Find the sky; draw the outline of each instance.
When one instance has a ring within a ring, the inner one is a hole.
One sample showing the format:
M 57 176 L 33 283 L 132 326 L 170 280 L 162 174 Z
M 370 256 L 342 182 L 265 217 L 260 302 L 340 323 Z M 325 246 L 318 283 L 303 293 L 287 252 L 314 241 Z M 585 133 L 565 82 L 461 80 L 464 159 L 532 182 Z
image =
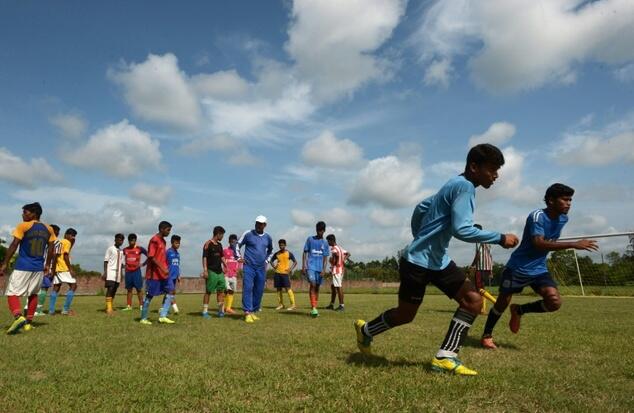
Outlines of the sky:
M 71 258 L 85 268 L 99 269 L 116 232 L 136 233 L 145 245 L 162 219 L 173 223 L 172 233 L 181 235 L 182 270 L 189 276 L 199 273 L 202 245 L 217 224 L 238 235 L 253 227 L 256 215 L 268 216 L 267 230 L 276 241 L 282 237 L 298 257 L 317 220 L 323 220 L 355 261 L 391 257 L 411 241 L 410 218 L 415 205 L 462 171 L 469 146 L 486 141 L 501 147 L 507 161 L 491 189 L 477 188 L 475 220 L 489 230 L 520 233 L 529 212 L 543 206 L 542 196 L 549 185 L 560 181 L 576 189 L 565 236 L 634 230 L 634 24 L 634 2 L 627 0 L 491 0 L 486 2 L 378 0 L 183 2 L 152 1 L 50 2 L 0 1 L 0 238 L 9 240 L 25 203 L 39 201 L 44 208 L 43 221 L 79 231 Z M 470 263 L 474 246 L 452 240 L 450 254 L 461 266 Z M 494 248 L 494 260 L 504 262 L 509 252 Z M 613 243 L 614 248 L 624 248 L 622 239 Z

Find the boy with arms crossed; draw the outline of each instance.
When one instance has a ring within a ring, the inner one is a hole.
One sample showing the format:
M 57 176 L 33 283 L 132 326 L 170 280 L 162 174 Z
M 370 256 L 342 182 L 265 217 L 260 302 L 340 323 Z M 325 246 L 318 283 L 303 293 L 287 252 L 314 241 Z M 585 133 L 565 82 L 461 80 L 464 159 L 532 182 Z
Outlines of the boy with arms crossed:
M 104 271 L 102 277 L 105 281 L 106 297 L 106 315 L 114 315 L 113 301 L 124 273 L 125 263 L 125 258 L 123 253 L 120 248 L 123 243 L 125 238 L 123 234 L 119 233 L 115 235 L 114 241 L 114 245 L 110 246 L 107 250 L 104 257 Z
M 286 250 L 286 240 L 280 239 L 278 242 L 279 250 L 273 255 L 269 261 L 272 267 L 275 271 L 274 280 L 274 286 L 277 290 L 278 296 L 278 305 L 275 310 L 280 310 L 285 308 L 283 301 L 283 295 L 282 290 L 286 290 L 289 297 L 290 303 L 289 311 L 296 309 L 294 293 L 291 288 L 290 276 L 297 265 L 297 262 L 294 256 L 291 252 Z
M 128 311 L 132 310 L 132 301 L 133 289 L 135 289 L 138 297 L 139 308 L 141 309 L 143 304 L 143 277 L 141 268 L 145 263 L 141 264 L 141 255 L 145 255 L 147 258 L 147 252 L 145 248 L 137 245 L 137 235 L 133 233 L 128 235 L 129 245 L 123 249 L 126 262 L 125 283 L 125 287 L 127 291 L 127 307 L 122 311 Z
M 458 352 L 482 306 L 482 297 L 462 271 L 447 255 L 447 248 L 451 238 L 455 237 L 466 242 L 484 242 L 497 243 L 506 248 L 514 247 L 518 241 L 516 235 L 480 230 L 473 226 L 473 215 L 475 207 L 475 190 L 478 185 L 488 189 L 498 177 L 498 170 L 504 163 L 504 157 L 498 148 L 489 144 L 481 144 L 471 148 L 468 154 L 464 173 L 449 180 L 439 191 L 416 206 L 412 215 L 411 226 L 414 239 L 406 249 L 399 265 L 400 280 L 398 307 L 386 311 L 370 322 L 358 320 L 354 323 L 359 350 L 365 354 L 370 354 L 373 337 L 390 329 L 411 322 L 414 318 L 423 300 L 427 283 L 431 283 L 459 304 L 450 323 L 446 336 L 431 364 L 433 371 L 450 372 L 461 375 L 476 375 L 477 372 L 464 366 L 458 358 Z

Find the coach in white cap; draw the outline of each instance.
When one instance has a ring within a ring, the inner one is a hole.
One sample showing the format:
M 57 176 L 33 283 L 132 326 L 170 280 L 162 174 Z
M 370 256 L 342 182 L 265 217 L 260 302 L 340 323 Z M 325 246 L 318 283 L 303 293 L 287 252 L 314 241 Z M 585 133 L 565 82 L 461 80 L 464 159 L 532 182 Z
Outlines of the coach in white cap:
M 235 252 L 240 261 L 244 263 L 243 270 L 243 284 L 242 305 L 245 312 L 245 322 L 252 323 L 258 319 L 255 314 L 260 308 L 264 290 L 266 278 L 266 271 L 267 259 L 272 253 L 272 239 L 264 230 L 267 224 L 267 217 L 260 215 L 255 218 L 255 229 L 245 232 L 238 241 Z M 243 259 L 241 256 L 240 250 L 241 246 L 245 246 Z

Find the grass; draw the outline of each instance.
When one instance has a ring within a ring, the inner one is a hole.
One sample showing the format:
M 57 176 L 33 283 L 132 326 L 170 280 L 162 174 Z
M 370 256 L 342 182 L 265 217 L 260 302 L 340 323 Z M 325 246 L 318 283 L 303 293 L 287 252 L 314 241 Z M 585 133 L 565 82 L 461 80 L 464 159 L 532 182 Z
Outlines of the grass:
M 199 412 L 312 411 L 626 411 L 634 409 L 634 354 L 631 343 L 634 331 L 631 315 L 633 298 L 565 298 L 562 310 L 553 314 L 525 316 L 520 334 L 512 335 L 506 327 L 508 316 L 503 315 L 495 335 L 502 348 L 494 353 L 477 347 L 485 318 L 479 317 L 461 354 L 466 364 L 478 370 L 481 375 L 469 378 L 430 373 L 429 363 L 443 337 L 456 305 L 443 296 L 429 296 L 415 321 L 374 339 L 375 358 L 366 358 L 357 353 L 352 323 L 355 318 L 369 319 L 395 303 L 395 296 L 380 294 L 349 294 L 345 314 L 322 310 L 319 319 L 310 319 L 305 308 L 296 312 L 274 312 L 275 296 L 267 293 L 260 321 L 250 326 L 237 318 L 203 320 L 199 313 L 201 295 L 179 295 L 180 312 L 175 325 L 139 326 L 137 311 L 106 317 L 103 311 L 103 297 L 77 297 L 74 305 L 77 317 L 38 317 L 33 331 L 0 336 L 3 358 L 0 364 L 0 407 L 7 412 L 58 411 L 122 412 L 171 411 L 194 411 Z M 0 315 L 0 323 L 7 326 L 11 319 L 7 310 Z M 156 322 L 159 300 L 154 300 L 151 318 Z M 297 294 L 300 305 L 309 302 L 306 294 Z M 516 301 L 525 302 L 534 298 L 522 296 Z

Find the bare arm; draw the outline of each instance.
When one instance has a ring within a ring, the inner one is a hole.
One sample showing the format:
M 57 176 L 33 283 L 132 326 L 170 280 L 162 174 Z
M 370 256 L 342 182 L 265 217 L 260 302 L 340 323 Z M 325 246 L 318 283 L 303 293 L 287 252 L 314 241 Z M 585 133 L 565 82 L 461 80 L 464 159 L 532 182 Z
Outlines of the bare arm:
M 13 256 L 18 247 L 21 240 L 14 238 L 6 253 L 6 254 L 2 263 L 0 266 L 0 278 L 2 275 L 3 277 L 10 260 Z
M 532 243 L 535 248 L 544 251 L 555 251 L 560 250 L 573 249 L 591 251 L 598 251 L 598 246 L 596 240 L 590 240 L 584 239 L 576 241 L 552 241 L 546 240 L 540 235 L 532 237 Z
M 308 252 L 306 251 L 304 251 L 302 257 L 302 271 L 305 275 L 307 269 L 306 264 Z
M 103 272 L 102 279 L 106 279 L 107 277 L 107 269 L 108 261 L 104 261 L 104 268 Z
M 69 254 L 65 252 L 63 255 L 64 261 L 65 262 L 72 277 L 75 277 L 74 272 L 71 266 L 69 255 Z

